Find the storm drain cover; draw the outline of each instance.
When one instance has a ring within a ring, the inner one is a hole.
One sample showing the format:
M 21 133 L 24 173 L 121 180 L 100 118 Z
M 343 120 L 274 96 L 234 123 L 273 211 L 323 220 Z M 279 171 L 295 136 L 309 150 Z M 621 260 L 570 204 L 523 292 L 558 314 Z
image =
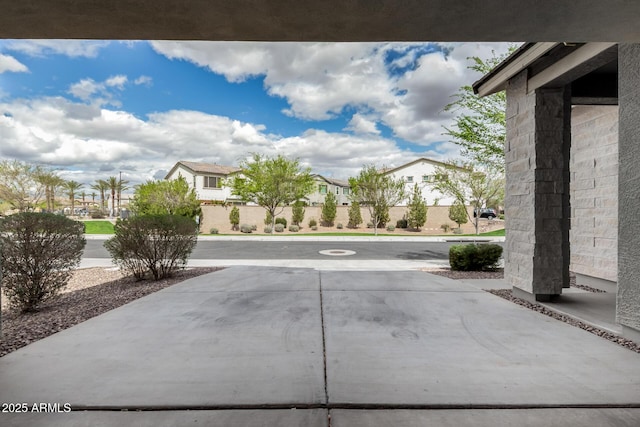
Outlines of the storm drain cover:
M 351 250 L 337 249 L 327 249 L 329 250 L 325 250 L 319 251 L 320 254 L 330 256 L 346 256 L 353 255 L 357 252 Z

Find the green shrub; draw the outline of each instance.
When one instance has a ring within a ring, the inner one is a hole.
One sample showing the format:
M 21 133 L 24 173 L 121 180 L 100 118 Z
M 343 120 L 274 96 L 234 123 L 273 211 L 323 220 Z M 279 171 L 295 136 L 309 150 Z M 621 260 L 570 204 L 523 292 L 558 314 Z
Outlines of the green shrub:
M 373 228 L 373 222 L 367 222 L 366 227 L 369 228 Z
M 298 225 L 302 224 L 302 223 L 304 219 L 305 209 L 304 210 L 305 203 L 304 201 L 298 200 L 293 204 L 292 209 L 292 224 L 294 225 Z
M 359 203 L 355 200 L 350 207 L 348 211 L 349 220 L 347 226 L 350 228 L 357 228 L 363 221 L 361 214 L 360 207 Z
M 313 218 L 312 217 L 309 221 L 309 227 L 313 227 L 317 226 L 317 221 Z
M 265 225 L 272 225 L 273 221 L 273 218 L 270 212 L 268 211 L 267 210 L 264 222 Z
M 458 227 L 458 228 L 453 229 L 453 233 L 456 234 L 462 234 L 462 229 Z
M 329 192 L 325 197 L 321 212 L 321 221 L 324 226 L 333 226 L 337 213 L 337 200 L 333 192 Z
M 279 233 L 284 231 L 284 225 L 279 223 L 278 222 L 275 226 L 274 230 Z
M 265 226 L 264 229 L 264 233 L 271 234 L 272 232 L 272 227 L 270 226 Z
M 337 223 L 336 228 L 339 229 L 343 229 L 343 224 L 341 223 Z
M 408 227 L 408 223 L 407 219 L 403 219 L 405 218 L 398 220 L 396 223 L 396 228 L 406 229 Z
M 442 224 L 440 227 L 443 231 L 444 232 L 446 233 L 450 231 L 451 227 L 449 224 Z
M 500 220 L 504 220 L 505 217 L 504 214 L 499 214 L 499 218 Z
M 240 212 L 238 207 L 234 206 L 231 211 L 229 217 L 230 222 L 232 226 L 232 230 L 236 231 L 238 230 L 238 226 L 240 222 Z
M 254 224 L 249 227 L 251 227 L 251 231 L 257 231 L 257 225 Z
M 210 234 L 218 234 L 219 232 L 220 231 L 216 228 L 211 228 L 210 230 Z
M 387 231 L 391 231 L 390 232 L 396 231 L 395 230 L 396 227 L 392 225 L 388 225 L 387 227 Z
M 149 272 L 155 280 L 172 276 L 175 271 L 185 267 L 188 259 L 197 242 L 197 225 L 195 221 L 184 216 L 163 214 L 164 215 L 143 215 L 124 220 L 118 220 L 114 228 L 115 236 L 104 243 L 105 248 L 109 251 L 115 264 L 132 274 L 139 280 L 144 279 Z
M 298 232 L 299 230 L 299 226 L 295 225 L 291 225 L 289 228 L 289 231 L 292 232 Z
M 100 211 L 91 211 L 90 214 L 90 218 L 95 219 L 104 219 L 105 217 L 105 215 Z
M 60 215 L 26 212 L 8 216 L 0 221 L 0 261 L 3 272 L 1 284 L 10 305 L 25 311 L 35 311 L 39 304 L 57 295 L 68 282 L 75 268 L 79 263 L 86 243 L 83 233 L 83 224 Z
M 286 219 L 282 217 L 277 217 L 275 221 L 276 224 L 282 224 L 285 229 L 287 226 L 287 221 Z
M 503 249 L 500 245 L 494 244 L 468 244 L 464 245 L 455 245 L 450 247 L 449 254 L 449 261 L 452 270 L 463 271 L 468 271 L 491 270 L 496 268 L 502 254 Z
M 314 225 L 314 226 L 311 227 L 312 232 L 313 231 L 317 231 L 318 229 L 318 227 Z
M 252 233 L 253 229 L 254 228 L 250 225 L 246 224 L 242 224 L 240 227 L 240 231 L 243 233 Z

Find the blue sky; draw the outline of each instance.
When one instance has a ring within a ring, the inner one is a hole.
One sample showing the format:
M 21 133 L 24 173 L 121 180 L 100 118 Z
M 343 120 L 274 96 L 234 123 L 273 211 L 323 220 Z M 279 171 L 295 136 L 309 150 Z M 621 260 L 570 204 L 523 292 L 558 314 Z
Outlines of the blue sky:
M 471 83 L 480 77 L 467 69 L 469 56 L 489 57 L 494 50 L 498 55 L 508 50 L 505 43 L 306 43 L 55 41 L 2 40 L 0 46 L 0 158 L 46 164 L 60 171 L 60 176 L 86 183 L 120 173 L 134 184 L 153 178 L 160 178 L 179 160 L 214 162 L 234 166 L 251 153 L 282 154 L 299 159 L 318 173 L 343 179 L 355 174 L 363 164 L 396 166 L 422 156 L 440 160 L 458 157 L 458 149 L 441 134 L 453 118 L 442 110 L 460 86 Z

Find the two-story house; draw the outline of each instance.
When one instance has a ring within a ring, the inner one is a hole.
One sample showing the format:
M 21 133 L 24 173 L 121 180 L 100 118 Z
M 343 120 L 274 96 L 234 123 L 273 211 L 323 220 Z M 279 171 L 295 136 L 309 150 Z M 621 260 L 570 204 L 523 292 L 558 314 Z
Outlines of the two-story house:
M 231 195 L 231 189 L 223 184 L 224 180 L 231 175 L 240 171 L 237 167 L 200 162 L 178 161 L 164 178 L 168 180 L 176 179 L 180 176 L 185 177 L 191 188 L 195 189 L 198 199 L 203 202 L 213 201 L 216 202 L 238 202 L 237 197 Z
M 348 181 L 328 178 L 318 174 L 314 174 L 313 176 L 315 183 L 315 188 L 313 193 L 307 197 L 310 206 L 323 205 L 326 195 L 330 192 L 336 196 L 337 204 L 339 206 L 346 206 L 350 204 L 349 196 L 350 194 L 350 187 Z
M 419 158 L 408 163 L 396 167 L 384 168 L 381 172 L 385 174 L 390 175 L 395 179 L 402 179 L 405 183 L 405 191 L 407 198 L 399 203 L 399 206 L 406 206 L 409 200 L 409 196 L 413 193 L 413 189 L 416 184 L 421 188 L 423 199 L 425 199 L 428 205 L 451 205 L 455 201 L 452 197 L 444 195 L 434 189 L 433 184 L 436 178 L 437 168 L 448 166 L 444 163 L 426 158 Z

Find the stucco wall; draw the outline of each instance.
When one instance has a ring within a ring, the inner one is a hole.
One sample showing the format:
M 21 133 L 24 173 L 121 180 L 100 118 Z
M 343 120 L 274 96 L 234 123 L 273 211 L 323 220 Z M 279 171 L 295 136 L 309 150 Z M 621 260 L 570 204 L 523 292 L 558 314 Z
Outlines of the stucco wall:
M 396 179 L 403 179 L 405 182 L 405 192 L 408 197 L 397 205 L 406 206 L 414 188 L 414 184 L 418 184 L 422 192 L 422 196 L 426 201 L 427 205 L 432 206 L 437 198 L 438 205 L 447 206 L 453 204 L 454 200 L 452 197 L 443 195 L 439 192 L 434 190 L 431 184 L 423 182 L 423 175 L 432 176 L 436 174 L 436 167 L 431 163 L 425 161 L 421 161 L 394 171 L 391 175 Z M 407 177 L 413 177 L 412 182 L 407 182 Z
M 211 228 L 217 228 L 220 233 L 231 233 L 229 218 L 231 207 L 216 206 L 202 206 L 201 231 L 208 234 Z M 446 223 L 455 228 L 455 223 L 448 218 L 448 207 L 442 206 L 428 207 L 427 222 L 422 229 L 421 234 L 442 234 L 441 225 Z M 240 223 L 258 226 L 257 232 L 262 232 L 264 228 L 265 209 L 257 206 L 238 206 L 240 213 Z M 319 225 L 321 214 L 321 207 L 315 207 L 307 206 L 305 210 L 304 220 L 302 224 L 305 232 L 311 232 L 308 223 L 311 218 L 315 218 Z M 348 207 L 338 206 L 335 224 L 341 223 L 345 226 L 344 230 L 347 231 L 346 226 L 348 222 Z M 397 220 L 401 219 L 407 211 L 407 207 L 393 207 L 390 211 L 391 220 L 389 224 L 395 225 Z M 371 220 L 367 208 L 361 208 L 361 214 L 364 221 L 360 226 L 360 231 L 366 231 L 366 223 Z M 463 233 L 472 233 L 476 230 L 470 222 L 462 226 Z M 287 218 L 289 226 L 291 219 L 291 208 L 287 207 L 282 214 L 277 216 Z M 335 227 L 319 227 L 318 232 L 336 231 Z M 501 228 L 502 221 L 494 221 L 494 225 L 491 229 Z M 487 221 L 483 219 L 481 223 L 484 231 Z
M 618 106 L 573 106 L 572 113 L 571 181 L 571 229 L 570 233 L 571 251 L 570 269 L 577 273 L 611 281 L 617 281 L 618 180 Z

